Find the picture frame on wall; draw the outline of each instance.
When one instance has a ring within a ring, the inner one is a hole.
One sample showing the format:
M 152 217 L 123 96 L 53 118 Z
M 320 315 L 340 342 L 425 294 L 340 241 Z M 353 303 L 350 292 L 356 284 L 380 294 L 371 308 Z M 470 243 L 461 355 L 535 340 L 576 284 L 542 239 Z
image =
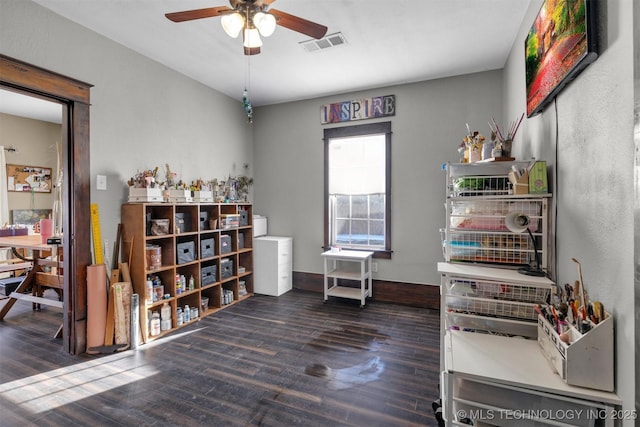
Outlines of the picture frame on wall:
M 46 219 L 51 218 L 52 213 L 52 209 L 13 209 L 11 212 L 12 217 L 11 220 L 12 224 L 17 225 L 35 225 L 42 219 Z
M 542 112 L 564 88 L 568 84 L 591 63 L 597 59 L 597 14 L 595 0 L 545 0 L 529 31 L 525 41 L 525 62 L 527 117 L 532 117 Z
M 52 168 L 25 165 L 7 164 L 7 191 L 16 192 L 52 193 Z

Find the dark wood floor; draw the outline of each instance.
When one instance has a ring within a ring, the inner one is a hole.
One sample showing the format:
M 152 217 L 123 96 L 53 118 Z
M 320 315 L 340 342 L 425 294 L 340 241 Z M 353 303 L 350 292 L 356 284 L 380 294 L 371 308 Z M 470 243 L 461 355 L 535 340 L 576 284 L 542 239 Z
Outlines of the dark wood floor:
M 280 297 L 255 296 L 136 350 L 101 356 L 72 356 L 62 352 L 60 341 L 52 338 L 62 318 L 61 310 L 48 307 L 39 312 L 31 312 L 30 304 L 18 302 L 0 325 L 0 426 L 293 426 L 437 426 L 431 405 L 438 395 L 439 337 L 439 313 L 432 310 L 372 302 L 361 310 L 357 301 L 332 299 L 324 305 L 320 294 L 294 290 Z

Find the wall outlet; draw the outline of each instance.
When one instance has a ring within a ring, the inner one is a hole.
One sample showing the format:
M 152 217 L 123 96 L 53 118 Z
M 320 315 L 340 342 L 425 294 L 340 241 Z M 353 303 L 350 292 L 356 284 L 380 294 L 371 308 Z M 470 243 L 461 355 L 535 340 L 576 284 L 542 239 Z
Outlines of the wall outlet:
M 378 263 L 373 262 L 371 266 L 372 272 L 377 273 L 378 271 Z

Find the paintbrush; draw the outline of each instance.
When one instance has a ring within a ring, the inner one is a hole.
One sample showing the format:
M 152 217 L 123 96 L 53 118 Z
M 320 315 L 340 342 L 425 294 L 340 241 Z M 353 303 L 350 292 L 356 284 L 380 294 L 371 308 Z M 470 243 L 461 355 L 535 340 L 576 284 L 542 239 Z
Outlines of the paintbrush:
M 586 292 L 585 292 L 583 279 L 582 275 L 581 266 L 580 262 L 576 259 L 572 257 L 572 261 L 574 261 L 578 266 L 578 270 L 579 274 L 580 284 L 581 302 L 584 310 L 586 310 L 587 306 L 586 302 L 587 302 Z
M 500 141 L 504 141 L 505 140 L 496 121 L 494 117 L 492 116 L 491 118 L 495 127 L 497 132 L 497 136 L 498 136 Z
M 517 132 L 522 121 L 524 117 L 524 113 L 523 113 L 520 118 L 513 132 L 513 137 L 515 137 L 515 135 Z

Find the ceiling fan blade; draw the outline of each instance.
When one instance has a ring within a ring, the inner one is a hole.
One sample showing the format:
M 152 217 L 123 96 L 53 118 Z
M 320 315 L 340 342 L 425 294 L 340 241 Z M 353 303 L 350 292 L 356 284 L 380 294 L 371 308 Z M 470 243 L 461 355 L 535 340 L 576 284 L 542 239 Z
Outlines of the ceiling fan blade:
M 164 14 L 168 19 L 174 22 L 181 22 L 205 18 L 214 17 L 222 15 L 227 12 L 233 10 L 226 6 L 207 8 L 185 11 Z
M 261 8 L 264 6 L 268 6 L 277 0 L 249 0 L 249 2 L 252 2 L 254 6 Z M 230 0 L 232 6 L 236 7 L 236 4 L 240 4 L 240 5 L 248 1 L 246 0 Z
M 284 27 L 301 33 L 317 39 L 324 37 L 327 31 L 327 27 L 299 17 L 286 13 L 276 9 L 269 9 L 269 13 L 275 16 L 277 20 L 277 24 Z
M 244 48 L 244 54 L 247 55 L 256 55 L 261 53 L 260 48 L 260 47 L 251 48 L 245 47 Z

